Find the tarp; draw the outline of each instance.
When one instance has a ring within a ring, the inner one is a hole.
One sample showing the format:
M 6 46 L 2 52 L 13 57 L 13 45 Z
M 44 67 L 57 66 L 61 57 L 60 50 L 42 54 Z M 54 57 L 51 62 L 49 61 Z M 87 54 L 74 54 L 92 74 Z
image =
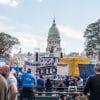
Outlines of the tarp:
M 79 67 L 78 69 L 78 64 L 90 64 L 90 59 L 89 58 L 77 57 L 69 57 L 67 58 L 61 58 L 60 61 L 61 64 L 69 64 L 70 66 L 69 71 L 69 75 L 72 76 L 80 76 Z
M 81 64 L 77 65 L 79 66 L 80 75 L 85 81 L 87 77 L 88 78 L 90 75 L 94 75 L 95 73 L 94 66 L 96 65 L 92 64 Z

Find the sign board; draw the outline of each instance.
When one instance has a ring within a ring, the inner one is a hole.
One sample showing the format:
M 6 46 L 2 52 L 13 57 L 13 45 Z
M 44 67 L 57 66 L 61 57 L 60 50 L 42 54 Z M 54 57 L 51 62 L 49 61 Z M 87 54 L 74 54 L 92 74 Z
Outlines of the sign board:
M 60 64 L 62 65 L 58 65 L 57 68 L 57 74 L 60 75 L 64 76 L 65 75 L 69 75 L 69 65 L 67 64 Z
M 40 56 L 39 61 L 43 66 L 52 65 L 57 65 L 59 61 L 59 58 L 57 57 L 41 57 Z
M 41 74 L 44 75 L 52 75 L 57 74 L 57 67 L 55 66 L 45 66 L 43 67 L 37 68 L 37 70 L 41 76 Z
M 48 57 L 48 59 L 44 57 L 42 60 L 44 61 L 41 63 L 36 63 L 38 64 L 27 62 L 24 64 L 26 65 L 25 68 L 26 72 L 29 67 L 31 69 L 33 74 L 39 75 L 43 75 L 45 77 L 52 77 L 53 80 L 54 77 L 58 77 L 58 79 L 62 79 L 63 78 L 67 75 L 69 75 L 69 64 L 58 64 L 58 58 L 53 58 L 55 59 Z M 53 64 L 50 62 L 55 62 L 56 64 L 53 63 Z
M 46 66 L 37 68 L 37 73 L 38 71 L 39 75 L 43 75 L 45 77 L 46 76 L 52 79 L 56 80 L 60 80 L 64 79 L 66 75 L 69 75 L 69 65 L 67 64 L 60 64 L 56 66 Z

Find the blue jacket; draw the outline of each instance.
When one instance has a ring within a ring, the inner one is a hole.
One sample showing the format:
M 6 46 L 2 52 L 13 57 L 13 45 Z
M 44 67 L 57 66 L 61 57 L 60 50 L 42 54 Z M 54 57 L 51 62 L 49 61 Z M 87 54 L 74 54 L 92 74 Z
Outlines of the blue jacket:
M 36 83 L 36 77 L 34 76 L 30 73 L 24 73 L 22 77 L 22 84 L 24 88 L 34 88 L 34 87 Z

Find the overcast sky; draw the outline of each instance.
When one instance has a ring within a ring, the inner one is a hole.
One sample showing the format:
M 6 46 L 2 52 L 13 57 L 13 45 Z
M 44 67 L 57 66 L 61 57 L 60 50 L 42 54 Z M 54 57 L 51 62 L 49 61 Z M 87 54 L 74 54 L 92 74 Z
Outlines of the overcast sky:
M 61 40 L 61 47 L 64 48 L 65 48 L 65 52 L 67 53 L 75 51 L 78 52 L 82 52 L 84 49 L 84 40 L 83 35 L 86 28 L 90 23 L 95 22 L 100 18 L 100 0 L 0 0 L 0 32 L 5 32 L 11 34 L 11 35 L 16 37 L 20 40 L 21 44 L 19 47 L 15 47 L 14 49 L 17 49 L 13 52 L 18 51 L 21 46 L 23 52 L 29 52 L 27 51 L 34 52 L 35 47 L 36 48 L 40 48 L 40 51 L 43 52 L 45 51 L 47 44 L 47 39 L 49 28 L 51 27 L 54 16 L 55 16 L 56 24 L 60 32 Z

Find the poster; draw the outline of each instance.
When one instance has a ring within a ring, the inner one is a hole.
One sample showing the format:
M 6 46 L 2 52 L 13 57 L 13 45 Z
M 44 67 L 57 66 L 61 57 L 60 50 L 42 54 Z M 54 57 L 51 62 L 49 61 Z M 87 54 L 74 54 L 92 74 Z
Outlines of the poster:
M 60 75 L 64 76 L 65 75 L 69 75 L 69 65 L 67 64 L 60 64 L 62 65 L 58 65 L 57 68 L 57 74 Z

